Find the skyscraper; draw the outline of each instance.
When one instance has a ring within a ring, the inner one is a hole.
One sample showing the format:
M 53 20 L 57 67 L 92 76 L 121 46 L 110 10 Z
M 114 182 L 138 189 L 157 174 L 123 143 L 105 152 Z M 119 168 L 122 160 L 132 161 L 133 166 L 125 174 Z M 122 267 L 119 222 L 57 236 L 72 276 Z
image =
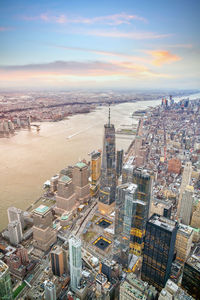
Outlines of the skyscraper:
M 8 266 L 1 260 L 0 261 L 0 299 L 3 300 L 12 300 L 13 298 L 12 286 L 11 281 L 9 270 Z
M 57 191 L 56 200 L 56 209 L 57 213 L 61 214 L 65 212 L 66 211 L 71 211 L 75 205 L 76 197 L 72 180 L 73 179 L 68 176 L 64 175 L 60 177 L 58 181 Z
M 77 290 L 80 284 L 82 268 L 81 249 L 81 240 L 76 238 L 75 236 L 71 236 L 69 239 L 69 255 L 70 273 L 70 282 L 72 290 L 75 291 Z
M 117 160 L 116 169 L 116 173 L 118 178 L 120 177 L 122 173 L 123 157 L 124 152 L 123 149 L 122 150 L 118 150 L 117 153 Z
M 92 196 L 97 194 L 99 190 L 100 181 L 101 169 L 101 152 L 97 151 L 91 153 L 91 189 L 90 187 L 91 194 Z
M 88 178 L 88 167 L 85 163 L 81 162 L 78 162 L 73 168 L 73 183 L 75 191 L 76 196 L 76 200 L 77 200 L 82 203 L 87 202 L 90 198 L 90 188 Z
M 8 219 L 9 223 L 13 221 L 20 221 L 22 229 L 24 228 L 24 222 L 23 211 L 15 207 L 9 207 L 7 210 L 8 215 Z
M 150 284 L 154 285 L 160 291 L 165 285 L 170 275 L 171 266 L 174 255 L 174 251 L 177 231 L 178 229 L 178 224 L 177 222 L 161 216 L 154 214 L 147 222 L 146 229 L 146 233 L 144 247 L 144 253 L 143 258 L 142 271 L 141 276 L 142 280 L 146 281 Z
M 33 246 L 45 252 L 49 250 L 51 246 L 52 245 L 56 242 L 57 238 L 56 232 L 52 227 L 52 213 L 50 208 L 46 206 L 42 205 L 41 205 L 33 211 L 33 224 L 34 222 L 33 231 Z
M 131 240 L 132 244 L 131 247 L 135 255 L 141 255 L 143 250 L 144 245 L 145 229 L 147 220 L 150 215 L 151 201 L 152 192 L 153 180 L 153 176 L 149 171 L 139 168 L 137 168 L 133 170 L 133 183 L 137 184 L 138 187 L 137 192 L 137 200 L 140 200 L 140 204 L 138 204 L 135 218 L 134 227 L 132 230 L 132 236 Z
M 185 262 L 189 255 L 191 250 L 193 237 L 193 230 L 191 227 L 181 224 L 179 224 L 179 227 L 177 233 L 175 246 L 176 252 L 176 258 Z
M 50 253 L 50 257 L 52 269 L 53 274 L 58 276 L 62 276 L 64 272 L 64 266 L 63 251 L 61 247 L 59 246 L 54 246 Z
M 194 188 L 195 187 L 187 185 L 182 195 L 182 197 L 180 207 L 180 214 L 181 222 L 186 225 L 190 225 L 192 215 L 193 201 L 193 192 Z
M 129 255 L 131 236 L 131 231 L 132 227 L 135 222 L 135 219 L 137 207 L 138 204 L 136 199 L 137 185 L 131 183 L 128 183 L 117 186 L 117 190 L 116 195 L 115 218 L 115 257 L 123 266 L 123 267 L 127 268 L 129 263 Z
M 196 299 L 200 299 L 200 259 L 199 252 L 200 252 L 198 247 L 196 247 L 193 254 L 188 259 L 185 263 L 183 271 L 182 283 L 181 284 L 184 289 L 187 290 L 188 293 Z
M 108 124 L 104 124 L 104 132 L 103 149 L 102 160 L 101 175 L 100 186 L 99 205 L 99 209 L 102 213 L 106 214 L 111 212 L 114 208 L 115 197 L 116 185 L 116 176 L 115 153 L 115 129 L 114 125 L 110 123 L 110 108 L 109 106 L 109 111 Z
M 9 239 L 11 244 L 16 246 L 17 245 L 22 241 L 22 236 L 23 238 L 22 231 L 21 222 L 17 220 L 15 221 L 13 221 L 8 224 Z
M 183 193 L 184 192 L 187 185 L 190 185 L 191 176 L 192 172 L 192 164 L 191 162 L 187 162 L 185 166 L 183 171 L 181 184 L 180 188 L 180 192 L 179 197 L 177 209 L 177 215 L 180 216 L 180 212 L 181 204 Z
M 56 300 L 56 288 L 53 282 L 52 282 L 48 280 L 49 281 L 45 281 L 44 283 L 45 291 L 45 300 Z

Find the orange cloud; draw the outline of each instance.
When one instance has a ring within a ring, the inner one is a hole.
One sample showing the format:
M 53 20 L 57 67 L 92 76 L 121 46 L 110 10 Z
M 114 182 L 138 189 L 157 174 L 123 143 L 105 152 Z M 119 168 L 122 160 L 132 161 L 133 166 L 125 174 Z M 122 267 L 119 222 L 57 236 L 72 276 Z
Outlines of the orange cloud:
M 173 54 L 168 51 L 160 50 L 155 50 L 151 51 L 147 51 L 148 54 L 152 55 L 153 59 L 152 63 L 157 66 L 162 66 L 163 64 L 167 64 L 181 60 L 181 57 L 178 56 Z

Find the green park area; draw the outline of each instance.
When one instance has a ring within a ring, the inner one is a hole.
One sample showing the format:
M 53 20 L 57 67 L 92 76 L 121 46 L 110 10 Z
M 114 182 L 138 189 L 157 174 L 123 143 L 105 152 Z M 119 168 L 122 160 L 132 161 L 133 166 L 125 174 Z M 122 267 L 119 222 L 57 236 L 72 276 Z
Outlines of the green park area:
M 16 298 L 23 289 L 25 288 L 26 284 L 24 281 L 20 286 L 17 287 L 13 293 L 13 297 Z

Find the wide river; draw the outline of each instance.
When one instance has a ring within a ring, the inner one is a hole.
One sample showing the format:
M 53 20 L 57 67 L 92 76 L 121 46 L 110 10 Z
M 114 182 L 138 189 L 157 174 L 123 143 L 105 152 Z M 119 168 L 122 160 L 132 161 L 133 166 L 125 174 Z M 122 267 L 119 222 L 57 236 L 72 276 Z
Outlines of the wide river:
M 57 173 L 66 166 L 71 165 L 84 158 L 89 161 L 88 153 L 102 148 L 104 125 L 107 121 L 108 115 L 108 107 L 98 107 L 96 110 L 88 114 L 83 114 L 75 115 L 66 120 L 54 123 L 50 122 L 41 123 L 41 130 L 38 134 L 34 128 L 30 131 L 26 130 L 22 130 L 14 136 L 10 138 L 0 138 L 0 231 L 7 225 L 7 208 L 11 206 L 15 206 L 24 210 L 41 195 L 43 183 Z M 111 121 L 117 129 L 122 124 L 126 125 L 137 124 L 137 120 L 131 120 L 130 115 L 136 110 L 158 105 L 161 101 L 141 101 L 134 103 L 126 103 L 115 105 L 111 107 Z M 126 151 L 133 138 L 116 135 L 116 149 L 125 149 Z M 200 94 L 191 95 L 190 99 L 199 98 Z

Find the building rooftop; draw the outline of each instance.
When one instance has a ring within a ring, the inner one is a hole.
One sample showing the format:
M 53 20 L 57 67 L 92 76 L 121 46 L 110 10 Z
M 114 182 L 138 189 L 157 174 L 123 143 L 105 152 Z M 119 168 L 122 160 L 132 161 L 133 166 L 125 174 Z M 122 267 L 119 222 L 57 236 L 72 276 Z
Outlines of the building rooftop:
M 198 246 L 195 250 L 193 255 L 187 260 L 187 264 L 189 264 L 191 266 L 199 272 L 200 272 L 200 249 Z
M 61 176 L 59 180 L 66 183 L 70 181 L 71 179 L 69 176 L 65 175 L 62 176 L 62 178 Z
M 86 164 L 82 162 L 78 162 L 75 166 L 81 169 L 87 166 Z
M 35 209 L 34 212 L 38 213 L 43 215 L 44 214 L 49 210 L 51 209 L 49 207 L 44 205 L 41 205 Z
M 169 231 L 173 231 L 174 227 L 175 228 L 177 224 L 177 222 L 156 214 L 155 214 L 149 219 L 148 223 L 149 222 L 165 229 Z
M 179 233 L 184 235 L 188 237 L 192 235 L 193 231 L 194 230 L 190 227 L 186 225 L 180 223 L 179 226 L 178 231 Z
M 135 184 L 129 182 L 127 183 L 121 184 L 119 187 L 123 189 L 128 191 L 130 194 L 134 194 L 136 191 L 138 186 Z
M 141 299 L 141 300 L 146 299 L 145 292 L 148 288 L 148 284 L 147 283 L 140 280 L 136 278 L 135 274 L 128 274 L 127 278 L 126 279 L 121 285 L 121 287 L 125 289 L 130 296 L 130 294 L 134 295 L 134 298 Z
M 1 259 L 0 261 L 0 278 L 3 276 L 8 269 L 8 267 Z
M 62 248 L 60 246 L 56 245 L 52 248 L 51 253 L 60 254 L 62 252 Z

